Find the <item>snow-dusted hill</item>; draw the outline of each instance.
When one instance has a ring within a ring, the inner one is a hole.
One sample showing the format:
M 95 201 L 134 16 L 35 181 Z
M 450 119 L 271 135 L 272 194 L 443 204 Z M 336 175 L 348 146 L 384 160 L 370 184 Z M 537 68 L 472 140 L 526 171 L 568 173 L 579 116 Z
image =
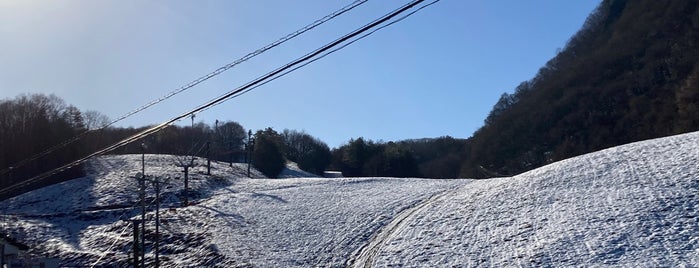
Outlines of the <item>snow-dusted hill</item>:
M 146 174 L 170 179 L 163 188 L 161 263 L 165 267 L 210 266 L 227 267 L 392 266 L 396 267 L 509 266 L 680 266 L 699 267 L 699 220 L 697 213 L 699 186 L 699 132 L 621 146 L 556 163 L 515 177 L 476 181 L 379 178 L 330 178 L 247 179 L 245 166 L 214 163 L 211 176 L 206 176 L 202 167 L 195 168 L 191 183 L 193 205 L 182 207 L 182 175 L 172 156 L 146 155 Z M 135 174 L 140 171 L 140 156 L 102 156 L 89 163 L 89 176 L 44 188 L 0 203 L 1 229 L 31 246 L 33 252 L 61 258 L 65 266 L 128 266 L 132 235 L 129 219 L 139 218 Z M 152 245 L 148 245 L 147 264 L 153 261 Z M 147 235 L 153 237 L 153 224 L 149 221 Z M 147 194 L 152 202 L 153 191 L 150 186 Z M 253 177 L 263 177 L 253 169 Z
M 433 267 L 474 266 L 497 267 L 580 267 L 609 266 L 636 267 L 699 267 L 699 132 L 621 146 L 559 162 L 514 177 L 477 181 L 455 191 L 450 191 L 424 204 L 408 218 L 390 223 L 393 230 L 384 230 L 386 238 L 375 245 L 372 253 L 364 257 L 362 264 L 367 260 L 378 267 L 405 267 L 414 266 Z
M 320 178 L 246 179 L 246 166 L 239 164 L 230 167 L 224 163 L 214 163 L 211 176 L 204 175 L 205 168 L 200 166 L 191 172 L 193 178 L 190 182 L 194 205 L 181 207 L 183 183 L 181 169 L 175 166 L 176 157 L 161 155 L 146 155 L 146 174 L 170 179 L 163 187 L 161 263 L 164 267 L 236 266 L 279 267 L 300 266 L 344 266 L 353 252 L 359 251 L 369 238 L 397 214 L 434 194 L 465 184 L 469 180 L 450 180 L 367 178 L 324 179 Z M 129 265 L 129 253 L 132 243 L 132 226 L 128 219 L 139 219 L 137 181 L 133 177 L 141 170 L 140 155 L 100 157 L 90 162 L 88 177 L 73 180 L 34 191 L 0 203 L 0 214 L 4 215 L 1 228 L 30 245 L 33 253 L 61 258 L 64 266 L 76 266 Z M 148 245 L 147 264 L 153 264 L 152 245 Z M 304 174 L 292 166 L 282 175 Z M 148 237 L 153 238 L 154 226 L 150 221 L 146 230 Z M 146 193 L 150 201 L 155 194 L 150 186 Z M 261 174 L 253 169 L 253 178 L 263 178 Z M 152 205 L 147 217 L 154 215 Z

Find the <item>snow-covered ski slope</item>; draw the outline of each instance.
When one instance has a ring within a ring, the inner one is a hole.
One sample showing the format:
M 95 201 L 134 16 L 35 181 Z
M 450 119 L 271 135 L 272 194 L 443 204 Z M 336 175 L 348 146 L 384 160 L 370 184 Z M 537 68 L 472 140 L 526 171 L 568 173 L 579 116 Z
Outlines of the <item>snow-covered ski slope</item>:
M 514 177 L 485 180 L 445 180 L 374 178 L 325 179 L 321 178 L 246 179 L 246 166 L 215 163 L 210 177 L 203 175 L 204 169 L 198 166 L 193 172 L 191 206 L 181 208 L 182 174 L 171 156 L 146 155 L 146 174 L 172 178 L 163 188 L 161 263 L 164 267 L 346 267 L 501 267 L 582 266 L 699 267 L 699 219 L 696 214 L 699 196 L 699 132 L 616 147 L 556 163 Z M 140 156 L 104 156 L 90 162 L 89 176 L 44 188 L 0 203 L 1 228 L 31 246 L 33 252 L 61 258 L 65 266 L 128 266 L 132 235 L 129 219 L 140 218 L 137 202 L 136 181 L 132 178 L 140 169 Z M 152 245 L 148 245 L 147 263 L 153 263 Z M 153 238 L 153 225 L 149 221 L 147 235 Z M 151 186 L 146 193 L 152 200 L 153 190 Z M 262 177 L 254 169 L 252 177 Z
M 316 178 L 246 179 L 246 164 L 237 164 L 230 168 L 226 163 L 214 163 L 211 176 L 206 176 L 204 166 L 198 166 L 192 172 L 190 206 L 182 208 L 183 186 L 181 168 L 175 167 L 177 157 L 162 155 L 146 155 L 146 174 L 171 179 L 162 186 L 162 239 L 160 253 L 162 267 L 203 267 L 207 266 L 228 267 L 281 267 L 344 266 L 351 255 L 358 250 L 383 226 L 390 222 L 396 214 L 437 193 L 466 184 L 468 180 L 397 179 L 393 178 L 352 178 L 332 179 Z M 63 266 L 83 266 L 100 265 L 129 266 L 129 253 L 132 243 L 132 231 L 129 219 L 140 219 L 136 175 L 141 169 L 141 155 L 99 157 L 90 162 L 88 177 L 73 180 L 34 191 L 0 203 L 0 214 L 4 215 L 2 222 L 2 229 L 30 245 L 34 253 L 61 258 Z M 154 192 L 150 184 L 147 190 L 149 209 L 147 217 L 152 218 L 154 214 L 153 200 Z M 153 265 L 153 251 L 149 243 L 146 264 Z M 151 220 L 147 226 L 147 237 L 154 238 L 154 226 Z M 286 170 L 282 175 L 304 174 L 298 170 Z M 261 178 L 261 174 L 253 169 L 252 177 Z
M 600 266 L 645 267 L 699 267 L 699 218 L 697 212 L 699 201 L 699 133 L 693 133 L 625 145 L 562 161 L 514 177 L 476 181 L 456 191 L 451 191 L 425 205 L 408 218 L 400 222 L 368 259 L 375 267 L 462 267 L 589 267 Z

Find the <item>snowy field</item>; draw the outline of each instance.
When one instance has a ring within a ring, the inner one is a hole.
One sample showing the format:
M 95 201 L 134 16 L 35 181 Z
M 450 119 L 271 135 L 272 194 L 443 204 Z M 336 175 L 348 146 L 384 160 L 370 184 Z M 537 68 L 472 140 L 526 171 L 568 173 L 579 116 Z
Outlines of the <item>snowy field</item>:
M 161 216 L 162 220 L 161 264 L 165 267 L 209 266 L 230 267 L 275 267 L 344 266 L 351 255 L 360 249 L 375 233 L 398 213 L 435 194 L 466 184 L 468 180 L 399 179 L 391 178 L 354 178 L 332 179 L 314 178 L 246 179 L 246 165 L 238 164 L 231 167 L 224 163 L 214 163 L 211 176 L 204 175 L 206 169 L 202 166 L 195 168 L 190 185 L 193 205 L 182 209 L 183 187 L 181 168 L 175 167 L 176 157 L 160 155 L 146 155 L 146 174 L 171 179 L 163 187 Z M 126 219 L 140 219 L 136 175 L 141 170 L 140 155 L 106 156 L 92 161 L 88 168 L 89 176 L 41 189 L 0 203 L 4 217 L 2 228 L 31 245 L 34 252 L 49 256 L 59 256 L 65 266 L 100 266 L 105 265 L 128 266 L 132 237 L 131 223 Z M 309 175 L 292 167 L 283 176 Z M 153 263 L 152 245 L 148 245 L 147 263 Z M 149 221 L 147 235 L 153 237 L 154 225 Z M 151 186 L 146 195 L 153 201 L 154 192 Z M 262 174 L 253 170 L 253 177 L 262 178 Z M 147 217 L 152 217 L 154 209 L 152 205 Z
M 366 259 L 377 267 L 407 267 L 412 266 L 433 267 L 474 266 L 497 267 L 589 267 L 597 266 L 646 267 L 699 267 L 699 218 L 697 214 L 699 199 L 699 132 L 621 146 L 563 161 L 513 177 L 474 182 L 458 191 L 451 191 L 425 204 L 406 219 L 392 223 L 393 228 Z
M 291 178 L 308 175 L 292 168 L 285 173 L 285 179 L 247 179 L 245 165 L 214 163 L 211 176 L 204 175 L 205 168 L 199 166 L 192 172 L 190 206 L 182 207 L 182 173 L 173 156 L 146 155 L 146 174 L 170 179 L 163 185 L 160 257 L 163 267 L 215 266 L 220 267 L 344 267 L 535 267 L 548 266 L 699 267 L 699 218 L 696 211 L 699 198 L 699 132 L 616 147 L 552 164 L 514 177 L 485 180 L 446 180 L 379 178 Z M 34 254 L 61 258 L 63 266 L 128 266 L 132 237 L 130 220 L 139 218 L 137 183 L 133 177 L 140 171 L 140 155 L 99 157 L 90 162 L 88 176 L 37 190 L 0 203 L 1 229 L 31 246 Z M 153 187 L 148 187 L 149 218 L 153 215 Z M 149 243 L 146 263 L 152 264 L 154 253 Z M 146 235 L 153 239 L 154 225 L 148 222 Z M 253 169 L 253 177 L 262 178 L 261 174 Z

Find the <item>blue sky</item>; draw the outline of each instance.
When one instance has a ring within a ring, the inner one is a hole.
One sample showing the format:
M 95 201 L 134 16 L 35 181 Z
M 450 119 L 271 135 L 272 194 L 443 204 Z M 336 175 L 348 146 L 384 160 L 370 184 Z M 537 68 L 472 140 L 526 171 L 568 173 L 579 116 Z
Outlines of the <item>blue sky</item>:
M 519 0 L 443 0 L 410 17 L 321 60 L 237 98 L 197 115 L 196 121 L 234 120 L 253 130 L 267 127 L 302 130 L 336 147 L 355 137 L 388 141 L 415 138 L 449 136 L 467 138 L 481 126 L 492 106 L 503 92 L 511 92 L 520 82 L 530 79 L 582 25 L 586 17 L 601 1 Z M 83 110 L 97 110 L 112 118 L 116 118 L 292 32 L 352 2 L 320 0 L 197 1 L 73 0 L 60 1 L 0 0 L 0 99 L 12 98 L 23 93 L 52 93 Z M 309 52 L 408 2 L 371 0 L 346 14 L 164 102 L 121 122 L 119 126 L 140 126 L 159 123 L 189 110 Z

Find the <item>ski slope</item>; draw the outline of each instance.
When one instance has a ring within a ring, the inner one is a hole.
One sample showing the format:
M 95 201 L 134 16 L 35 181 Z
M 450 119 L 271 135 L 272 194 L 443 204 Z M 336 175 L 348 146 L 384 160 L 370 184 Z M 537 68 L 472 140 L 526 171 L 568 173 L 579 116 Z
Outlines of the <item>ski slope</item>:
M 369 238 L 397 214 L 432 195 L 470 182 L 465 180 L 398 179 L 392 178 L 350 178 L 332 179 L 316 178 L 246 179 L 246 165 L 236 163 L 232 168 L 224 163 L 213 163 L 212 176 L 206 176 L 204 167 L 200 166 L 191 171 L 191 201 L 195 204 L 182 208 L 183 186 L 181 168 L 176 168 L 177 157 L 162 155 L 146 155 L 146 174 L 170 179 L 163 185 L 160 260 L 163 267 L 190 267 L 207 266 L 230 267 L 273 267 L 344 266 L 351 254 L 361 248 Z M 136 175 L 141 169 L 141 155 L 105 156 L 92 160 L 88 166 L 89 176 L 37 190 L 0 203 L 3 217 L 2 228 L 30 245 L 33 253 L 61 258 L 63 266 L 129 265 L 132 236 L 130 219 L 140 219 Z M 153 265 L 153 245 L 149 243 L 146 264 Z M 154 227 L 152 221 L 147 224 L 146 236 L 154 238 Z M 303 174 L 300 170 L 285 170 L 284 176 Z M 146 194 L 152 201 L 155 194 L 150 184 Z M 152 218 L 155 210 L 151 204 L 147 217 Z M 253 178 L 260 178 L 264 176 L 253 169 Z
M 170 179 L 163 185 L 160 263 L 166 267 L 208 266 L 213 267 L 422 267 L 583 266 L 698 267 L 699 260 L 699 220 L 697 213 L 699 186 L 699 132 L 620 146 L 559 162 L 514 177 L 485 180 L 440 180 L 397 178 L 348 178 L 336 179 L 314 178 L 247 179 L 245 165 L 214 163 L 210 177 L 201 166 L 192 171 L 190 206 L 182 207 L 182 174 L 174 156 L 146 155 L 146 174 Z M 135 175 L 140 171 L 140 155 L 102 156 L 89 162 L 88 176 L 51 186 L 0 202 L 1 229 L 31 246 L 34 254 L 61 258 L 63 266 L 128 266 L 132 237 L 130 219 L 140 219 Z M 149 243 L 145 263 L 153 264 L 153 246 Z M 290 178 L 301 173 L 292 167 L 285 174 Z M 153 224 L 148 222 L 146 236 L 153 238 Z M 146 192 L 151 205 L 154 194 L 150 185 Z M 262 178 L 261 174 L 253 169 L 253 177 Z M 154 214 L 150 205 L 148 218 Z
M 451 191 L 427 203 L 407 219 L 400 221 L 381 243 L 379 248 L 357 266 L 400 267 L 420 266 L 425 267 L 483 266 L 488 267 L 590 267 L 598 266 L 647 267 L 699 267 L 699 218 L 697 214 L 699 199 L 699 134 L 683 135 L 641 142 L 613 148 L 563 161 L 513 177 L 476 181 L 456 191 Z

